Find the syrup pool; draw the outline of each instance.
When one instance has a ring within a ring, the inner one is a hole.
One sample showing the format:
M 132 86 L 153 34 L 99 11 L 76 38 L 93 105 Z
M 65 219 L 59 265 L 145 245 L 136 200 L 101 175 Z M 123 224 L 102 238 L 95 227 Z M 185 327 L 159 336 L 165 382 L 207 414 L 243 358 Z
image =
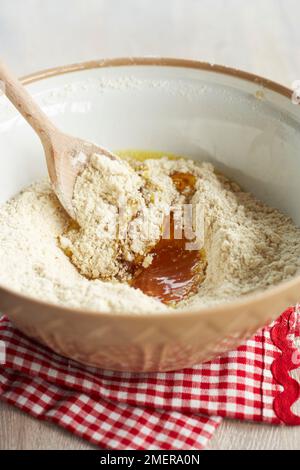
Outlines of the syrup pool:
M 147 268 L 137 267 L 130 285 L 139 289 L 147 295 L 154 297 L 167 304 L 175 304 L 187 298 L 191 295 L 197 292 L 199 286 L 205 278 L 205 275 L 207 263 L 204 249 L 200 250 L 187 250 L 187 243 L 191 241 L 183 237 L 179 239 L 174 237 L 174 216 L 171 211 L 170 218 L 170 227 L 166 227 L 170 233 L 170 237 L 162 237 L 150 252 L 153 256 L 153 261 Z M 190 173 L 175 172 L 171 176 L 178 191 L 187 196 L 192 196 L 195 188 L 196 179 L 194 175 Z M 121 152 L 125 155 L 143 160 L 147 158 L 158 158 L 164 154 L 141 152 L 133 151 L 135 152 Z M 171 158 L 179 158 L 172 155 Z

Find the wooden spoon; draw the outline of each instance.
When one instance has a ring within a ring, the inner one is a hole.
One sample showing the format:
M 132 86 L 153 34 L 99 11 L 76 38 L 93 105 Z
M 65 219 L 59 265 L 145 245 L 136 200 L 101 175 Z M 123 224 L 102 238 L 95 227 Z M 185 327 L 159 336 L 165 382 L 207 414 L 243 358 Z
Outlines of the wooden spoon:
M 72 202 L 74 186 L 77 175 L 81 172 L 89 160 L 90 156 L 96 153 L 105 155 L 112 159 L 118 158 L 107 150 L 94 144 L 66 134 L 60 131 L 51 121 L 33 99 L 26 89 L 16 77 L 11 72 L 4 63 L 0 63 L 0 79 L 2 82 L 2 88 L 5 94 L 32 127 L 38 135 L 43 145 L 50 179 L 58 198 L 65 209 L 72 218 L 76 218 Z

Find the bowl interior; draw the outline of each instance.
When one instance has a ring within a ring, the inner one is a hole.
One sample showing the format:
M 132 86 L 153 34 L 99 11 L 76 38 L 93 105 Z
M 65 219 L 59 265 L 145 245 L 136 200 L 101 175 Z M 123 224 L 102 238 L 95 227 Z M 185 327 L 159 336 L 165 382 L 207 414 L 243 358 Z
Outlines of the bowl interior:
M 62 130 L 100 144 L 113 150 L 136 149 L 165 151 L 188 156 L 198 160 L 208 160 L 261 199 L 287 213 L 300 225 L 300 213 L 299 208 L 300 186 L 298 182 L 300 171 L 300 109 L 288 98 L 274 91 L 238 77 L 207 70 L 176 66 L 148 65 L 126 65 L 81 70 L 40 80 L 27 86 L 45 111 Z M 0 204 L 22 188 L 46 173 L 42 146 L 32 130 L 2 95 L 0 102 Z

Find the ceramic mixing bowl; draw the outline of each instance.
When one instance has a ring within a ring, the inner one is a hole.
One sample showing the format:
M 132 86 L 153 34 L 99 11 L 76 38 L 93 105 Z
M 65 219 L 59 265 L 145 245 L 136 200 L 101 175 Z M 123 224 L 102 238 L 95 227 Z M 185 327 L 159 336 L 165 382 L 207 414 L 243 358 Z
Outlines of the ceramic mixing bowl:
M 292 104 L 291 91 L 275 83 L 241 71 L 194 61 L 169 59 L 147 58 L 134 59 L 130 58 L 91 62 L 58 68 L 34 74 L 22 80 L 45 111 L 62 130 L 115 150 L 133 149 L 169 152 L 190 157 L 196 160 L 208 160 L 264 201 L 288 214 L 300 225 L 300 184 L 300 107 Z M 178 369 L 208 360 L 235 347 L 245 338 L 276 317 L 288 306 L 296 303 L 300 297 L 300 276 L 264 291 L 244 297 L 237 301 L 213 307 L 156 314 L 108 313 L 58 307 L 20 294 L 0 285 L 0 311 L 8 316 L 21 331 L 63 355 L 83 363 L 109 369 L 131 371 L 158 371 Z M 42 146 L 31 129 L 2 95 L 0 102 L 0 204 L 5 201 L 21 189 L 46 173 Z

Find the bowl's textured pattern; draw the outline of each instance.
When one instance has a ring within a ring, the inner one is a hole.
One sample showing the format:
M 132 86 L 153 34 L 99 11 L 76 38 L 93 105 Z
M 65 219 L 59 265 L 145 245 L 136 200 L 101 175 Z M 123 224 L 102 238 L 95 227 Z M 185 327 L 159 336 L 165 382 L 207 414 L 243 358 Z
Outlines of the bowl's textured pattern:
M 159 321 L 146 317 L 141 321 L 145 323 L 139 330 L 132 328 L 125 320 L 116 322 L 107 318 L 103 324 L 99 313 L 99 322 L 95 316 L 91 318 L 88 314 L 74 326 L 74 320 L 69 316 L 63 319 L 63 315 L 55 313 L 56 307 L 52 307 L 53 312 L 41 311 L 38 320 L 33 311 L 25 309 L 20 306 L 9 309 L 5 312 L 22 332 L 48 347 L 59 354 L 84 364 L 101 368 L 123 371 L 143 372 L 177 370 L 195 365 L 212 359 L 229 350 L 233 350 L 245 339 L 250 336 L 266 322 L 260 316 L 256 317 L 255 312 L 239 315 L 239 322 L 234 318 L 226 325 L 227 333 L 223 331 L 218 322 L 212 322 L 209 317 L 197 320 L 179 332 L 171 327 L 173 321 L 171 315 L 166 329 Z M 80 328 L 83 319 L 85 328 Z M 250 316 L 247 322 L 245 316 Z M 249 322 L 248 328 L 244 325 Z

